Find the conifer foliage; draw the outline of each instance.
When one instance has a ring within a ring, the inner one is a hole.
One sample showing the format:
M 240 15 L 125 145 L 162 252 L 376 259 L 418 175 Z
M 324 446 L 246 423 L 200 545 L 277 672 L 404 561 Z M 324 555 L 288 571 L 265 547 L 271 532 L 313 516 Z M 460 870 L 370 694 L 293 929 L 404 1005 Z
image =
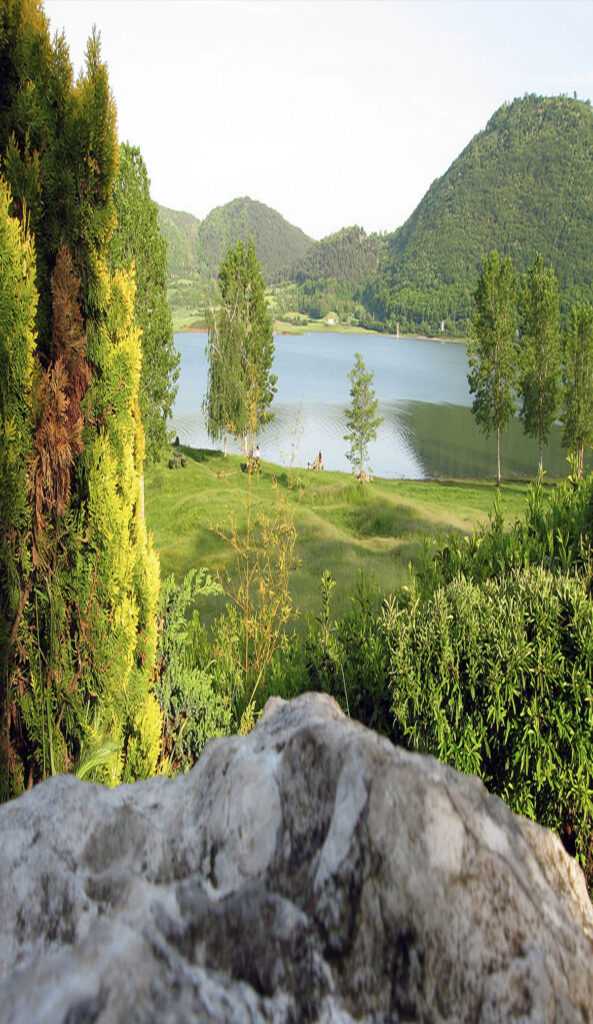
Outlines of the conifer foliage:
M 146 439 L 147 456 L 155 462 L 159 459 L 167 444 L 167 420 L 171 417 L 177 386 L 179 356 L 174 347 L 172 318 L 167 302 L 166 283 L 167 246 L 159 230 L 157 205 L 150 197 L 150 183 L 146 166 L 139 149 L 127 143 L 122 143 L 119 152 L 119 168 L 114 187 L 114 200 L 117 213 L 117 225 L 109 244 L 109 265 L 111 270 L 134 267 L 136 278 L 135 319 L 142 332 L 142 347 L 143 355 L 140 382 L 140 407 Z
M 22 765 L 10 741 L 14 705 L 12 690 L 18 683 L 18 675 L 10 666 L 17 657 L 16 640 L 25 605 L 31 590 L 30 521 L 27 488 L 27 468 L 33 452 L 32 394 L 35 339 L 34 325 L 37 297 L 34 281 L 35 266 L 33 244 L 17 220 L 9 217 L 9 193 L 5 183 L 0 181 L 0 360 L 0 679 L 2 686 L 0 716 L 0 781 L 5 787 L 9 777 L 13 778 L 15 789 L 23 788 Z
M 151 773 L 159 752 L 162 718 L 150 686 L 155 653 L 159 569 L 145 533 L 140 488 L 145 445 L 139 406 L 141 340 L 134 318 L 134 278 L 126 271 L 107 272 L 108 245 L 115 223 L 113 190 L 118 158 L 116 113 L 97 36 L 90 36 L 84 69 L 75 86 L 65 39 L 50 43 L 44 11 L 34 0 L 15 0 L 0 9 L 0 176 L 0 255 L 2 275 L 0 294 L 0 503 L 0 798 L 5 799 L 49 774 L 70 769 L 101 739 L 106 756 L 95 759 L 95 777 L 115 782 Z

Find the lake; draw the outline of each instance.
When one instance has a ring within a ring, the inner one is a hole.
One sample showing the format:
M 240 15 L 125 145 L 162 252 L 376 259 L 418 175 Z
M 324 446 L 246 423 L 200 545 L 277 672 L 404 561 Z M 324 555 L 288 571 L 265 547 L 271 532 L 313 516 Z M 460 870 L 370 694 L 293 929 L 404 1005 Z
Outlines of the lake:
M 326 469 L 350 471 L 345 434 L 345 409 L 350 401 L 348 376 L 358 350 L 374 376 L 374 385 L 383 422 L 376 441 L 369 446 L 369 463 L 375 476 L 417 479 L 437 477 L 495 477 L 496 467 L 496 436 L 486 437 L 477 430 L 471 412 L 472 398 L 467 384 L 468 361 L 464 343 L 434 341 L 421 338 L 329 333 L 312 333 L 297 336 L 277 335 L 274 373 L 279 377 L 273 407 L 275 420 L 264 428 L 258 438 L 263 458 L 282 464 L 304 466 L 321 450 Z M 201 448 L 215 447 L 207 434 L 202 405 L 207 383 L 206 333 L 177 333 L 174 340 L 181 355 L 179 386 L 171 427 L 182 443 Z M 515 418 L 501 441 L 503 477 L 508 478 L 532 477 L 537 473 L 538 443 L 524 436 L 520 422 Z M 567 462 L 560 445 L 560 430 L 556 428 L 543 460 L 549 476 L 566 476 Z M 229 438 L 229 451 L 242 450 Z

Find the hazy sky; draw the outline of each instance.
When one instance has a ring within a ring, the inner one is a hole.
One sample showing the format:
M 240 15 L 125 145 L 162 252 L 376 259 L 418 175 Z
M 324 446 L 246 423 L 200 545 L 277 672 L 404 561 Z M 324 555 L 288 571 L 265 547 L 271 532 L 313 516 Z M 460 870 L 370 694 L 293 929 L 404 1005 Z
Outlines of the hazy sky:
M 94 23 L 99 30 L 118 111 L 119 137 L 140 146 L 152 183 L 151 194 L 159 203 L 203 217 L 213 208 L 245 194 L 270 206 L 317 239 L 354 222 L 369 231 L 396 229 L 410 214 L 429 187 L 502 103 L 529 92 L 593 97 L 593 3 L 550 0 L 415 0 L 132 0 L 44 0 L 51 31 L 65 31 L 76 73 L 82 66 L 86 41 Z

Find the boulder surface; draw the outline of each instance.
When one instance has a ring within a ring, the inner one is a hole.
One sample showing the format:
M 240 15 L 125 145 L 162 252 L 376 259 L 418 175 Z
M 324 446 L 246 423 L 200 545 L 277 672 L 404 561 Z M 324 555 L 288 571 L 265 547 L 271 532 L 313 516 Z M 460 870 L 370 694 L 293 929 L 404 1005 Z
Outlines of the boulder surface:
M 160 778 L 111 790 L 66 776 L 54 777 L 0 810 L 0 1018 L 13 1024 L 143 1024 L 352 1022 L 569 1022 L 593 1020 L 593 914 L 582 873 L 552 833 L 514 815 L 475 778 L 463 776 L 429 758 L 405 752 L 345 717 L 332 699 L 308 693 L 289 703 L 273 698 L 250 736 L 210 741 L 193 771 L 172 781 Z

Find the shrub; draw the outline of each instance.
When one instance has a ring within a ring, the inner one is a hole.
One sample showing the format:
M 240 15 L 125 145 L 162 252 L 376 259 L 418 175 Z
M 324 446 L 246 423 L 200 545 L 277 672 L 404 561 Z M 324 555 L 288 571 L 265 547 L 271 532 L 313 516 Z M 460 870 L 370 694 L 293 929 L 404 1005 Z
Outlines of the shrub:
M 231 731 L 232 713 L 230 703 L 217 686 L 211 661 L 203 661 L 204 652 L 203 633 L 196 611 L 192 620 L 188 622 L 188 613 L 198 594 L 220 593 L 220 588 L 202 571 L 191 570 L 178 586 L 173 575 L 166 580 L 161 590 L 159 613 L 160 628 L 157 655 L 157 672 L 154 689 L 163 717 L 161 752 L 161 770 L 170 773 L 189 770 L 198 757 L 208 739 L 214 736 L 228 735 Z
M 512 573 L 479 585 L 461 576 L 424 599 L 412 594 L 406 608 L 390 603 L 383 612 L 382 627 L 389 653 L 389 674 L 395 739 L 403 740 L 408 747 L 432 754 L 461 771 L 478 774 L 490 791 L 500 795 L 513 810 L 555 830 L 585 866 L 591 844 L 593 805 L 591 792 L 593 761 L 593 616 L 582 580 L 538 567 Z
M 387 650 L 382 633 L 377 627 L 381 612 L 382 598 L 376 586 L 361 571 L 351 598 L 351 608 L 344 618 L 332 623 L 330 611 L 331 596 L 336 583 L 327 570 L 322 577 L 322 606 L 319 616 L 309 621 L 309 629 L 305 644 L 306 667 L 310 688 L 328 692 L 337 699 L 346 713 L 384 734 L 390 734 L 391 720 L 387 673 Z

